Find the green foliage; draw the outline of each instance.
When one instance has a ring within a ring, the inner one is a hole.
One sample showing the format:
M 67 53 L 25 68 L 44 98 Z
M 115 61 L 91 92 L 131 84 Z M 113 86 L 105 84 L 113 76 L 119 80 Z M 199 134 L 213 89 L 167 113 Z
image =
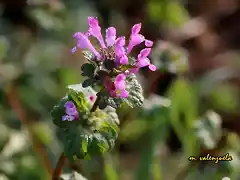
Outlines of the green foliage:
M 95 72 L 96 67 L 92 64 L 88 63 L 84 63 L 86 64 L 83 64 L 81 68 L 82 72 L 83 77 L 84 76 L 93 77 Z
M 62 141 L 65 155 L 71 160 L 82 159 L 90 159 L 93 157 L 98 156 L 113 149 L 119 130 L 117 124 L 119 123 L 117 114 L 116 114 L 115 110 L 110 107 L 106 107 L 106 110 L 102 110 L 98 109 L 94 112 L 90 112 L 91 105 L 88 103 L 86 99 L 89 95 L 89 91 L 94 91 L 90 88 L 86 89 L 81 86 L 81 84 L 76 85 L 70 85 L 68 88 L 68 92 L 67 96 L 62 99 L 53 109 L 52 113 L 53 121 L 59 128 L 59 139 Z M 72 100 L 74 102 L 79 113 L 79 120 L 70 121 L 62 121 L 62 117 L 64 114 L 64 103 L 68 101 L 68 100 Z

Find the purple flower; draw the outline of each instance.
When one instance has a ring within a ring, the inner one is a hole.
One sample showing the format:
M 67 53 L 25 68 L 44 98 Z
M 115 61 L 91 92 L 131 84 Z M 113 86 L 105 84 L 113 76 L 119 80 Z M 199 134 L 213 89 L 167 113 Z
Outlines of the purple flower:
M 89 49 L 96 57 L 100 58 L 100 54 L 98 52 L 91 43 L 87 36 L 84 34 L 80 32 L 78 32 L 73 35 L 73 36 L 76 40 L 77 38 L 77 47 L 83 49 Z M 74 53 L 76 51 L 75 49 Z
M 106 89 L 107 89 L 112 97 L 114 97 L 127 98 L 128 96 L 128 91 L 126 89 L 126 81 L 125 83 L 126 75 L 124 74 L 121 74 L 117 75 L 114 82 L 112 82 L 111 78 L 107 77 L 105 78 L 104 85 Z
M 109 27 L 106 31 L 106 38 L 107 46 L 110 47 L 114 45 L 116 38 L 116 29 L 113 27 Z
M 115 56 L 115 60 L 116 66 L 117 68 L 119 64 L 128 64 L 128 55 L 132 50 L 134 47 L 145 41 L 145 46 L 147 47 L 139 56 L 143 57 L 147 57 L 149 55 L 151 48 L 153 44 L 153 42 L 149 40 L 145 39 L 145 38 L 140 32 L 142 24 L 140 23 L 133 25 L 131 29 L 131 31 L 130 40 L 126 49 L 125 44 L 125 37 L 123 36 L 117 38 L 116 31 L 115 27 L 110 27 L 106 29 L 106 36 L 104 41 L 101 31 L 101 27 L 100 26 L 97 18 L 95 17 L 89 17 L 88 19 L 88 23 L 89 27 L 88 32 L 84 33 L 80 32 L 75 33 L 73 36 L 77 41 L 76 46 L 72 49 L 72 53 L 76 52 L 77 48 L 86 49 L 90 50 L 95 56 L 96 56 L 97 60 L 101 60 L 103 61 L 107 54 L 105 53 L 114 54 Z M 89 35 L 94 37 L 98 40 L 100 44 L 102 49 L 104 49 L 104 51 L 97 51 L 93 45 L 91 43 L 89 39 Z M 144 62 L 146 63 L 146 59 Z M 105 40 L 106 44 L 105 46 Z M 104 52 L 104 54 L 101 53 Z M 141 61 L 140 64 L 142 64 Z M 113 53 L 112 51 L 113 48 Z
M 67 101 L 64 106 L 65 107 L 65 111 L 66 115 L 65 114 L 62 118 L 63 121 L 71 121 L 77 119 L 78 119 L 78 112 L 75 105 L 72 101 Z
M 62 116 L 62 120 L 65 121 L 72 121 L 76 118 L 73 116 L 67 115 L 63 115 L 65 116 Z
M 88 32 L 93 36 L 97 38 L 99 42 L 102 47 L 102 48 L 106 48 L 101 32 L 101 27 L 99 26 L 98 19 L 95 17 L 89 17 L 88 20 L 89 28 Z
M 148 47 L 152 47 L 153 45 L 153 41 L 147 40 L 145 40 L 145 46 Z
M 103 61 L 108 58 L 114 61 L 116 69 L 121 71 L 119 75 L 118 74 L 113 83 L 112 79 L 113 77 L 107 77 L 104 82 L 104 86 L 108 91 L 111 96 L 115 97 L 119 97 L 123 98 L 128 97 L 128 93 L 126 90 L 126 83 L 125 79 L 129 74 L 138 72 L 140 68 L 148 66 L 151 71 L 155 71 L 157 67 L 150 63 L 150 61 L 148 57 L 151 51 L 151 47 L 153 46 L 153 42 L 147 39 L 140 33 L 142 24 L 140 23 L 136 24 L 132 26 L 131 31 L 130 40 L 126 46 L 126 41 L 124 36 L 117 37 L 117 30 L 113 27 L 107 27 L 105 35 L 105 39 L 103 38 L 98 20 L 96 17 L 88 17 L 88 23 L 89 27 L 87 33 L 79 32 L 75 33 L 73 36 L 76 40 L 76 46 L 72 48 L 72 53 L 76 52 L 77 48 L 90 50 L 95 56 L 95 60 Z M 130 60 L 129 55 L 134 47 L 142 43 L 143 41 L 146 47 L 138 54 L 136 62 L 130 64 Z M 89 38 L 90 36 L 95 37 L 98 41 L 101 47 L 97 49 L 91 43 Z M 121 68 L 125 70 L 118 69 L 119 65 L 127 65 L 136 66 L 132 68 L 124 68 L 127 67 Z M 68 119 L 72 119 L 69 116 Z
M 130 38 L 130 40 L 127 50 L 127 54 L 129 54 L 135 46 L 136 46 L 143 42 L 145 37 L 143 35 L 139 34 L 132 34 Z

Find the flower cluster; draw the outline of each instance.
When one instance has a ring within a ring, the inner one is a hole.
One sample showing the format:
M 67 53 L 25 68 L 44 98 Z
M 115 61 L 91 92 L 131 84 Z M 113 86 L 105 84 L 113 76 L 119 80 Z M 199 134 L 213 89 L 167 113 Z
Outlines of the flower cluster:
M 75 105 L 72 101 L 67 101 L 64 106 L 65 107 L 65 111 L 66 115 L 65 114 L 62 118 L 63 121 L 70 121 L 77 120 L 79 116 L 78 113 L 78 112 Z
M 73 54 L 78 48 L 90 50 L 94 57 L 95 62 L 103 62 L 107 60 L 112 60 L 114 63 L 114 68 L 118 70 L 120 69 L 119 67 L 130 65 L 129 68 L 119 71 L 115 78 L 113 83 L 112 80 L 113 76 L 111 75 L 106 77 L 104 81 L 104 86 L 109 92 L 112 97 L 116 97 L 127 98 L 129 93 L 126 90 L 126 84 L 125 79 L 129 74 L 138 72 L 139 69 L 147 66 L 151 71 L 155 71 L 156 67 L 150 63 L 148 57 L 151 51 L 151 47 L 153 46 L 153 42 L 149 40 L 145 39 L 145 37 L 140 34 L 141 27 L 141 23 L 133 25 L 131 32 L 130 39 L 128 45 L 126 46 L 125 36 L 117 37 L 116 30 L 113 26 L 106 29 L 106 35 L 105 42 L 102 35 L 100 26 L 97 18 L 93 17 L 89 17 L 88 20 L 89 28 L 86 33 L 78 32 L 72 36 L 77 40 L 76 46 L 72 50 Z M 131 60 L 129 56 L 134 47 L 142 43 L 145 42 L 146 48 L 140 51 L 135 61 L 131 63 Z M 94 37 L 98 40 L 101 47 L 98 49 L 93 46 L 89 39 L 92 35 Z

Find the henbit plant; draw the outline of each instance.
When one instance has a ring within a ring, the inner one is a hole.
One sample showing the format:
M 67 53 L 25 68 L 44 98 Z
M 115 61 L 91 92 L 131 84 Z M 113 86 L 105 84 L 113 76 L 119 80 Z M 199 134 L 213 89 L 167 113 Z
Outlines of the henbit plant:
M 81 66 L 82 76 L 88 77 L 82 84 L 70 85 L 67 89 L 67 95 L 61 99 L 57 105 L 53 109 L 51 113 L 54 124 L 59 128 L 60 134 L 60 138 L 63 142 L 64 150 L 60 157 L 54 172 L 52 179 L 59 179 L 66 158 L 71 161 L 79 159 L 90 159 L 93 157 L 98 156 L 113 149 L 116 140 L 119 132 L 119 120 L 115 110 L 125 103 L 131 107 L 142 106 L 144 100 L 142 87 L 138 82 L 135 75 L 140 68 L 148 66 L 151 71 L 155 71 L 156 67 L 149 62 L 148 55 L 150 54 L 153 43 L 140 34 L 141 27 L 141 23 L 135 24 L 132 28 L 129 42 L 127 47 L 125 47 L 125 37 L 116 37 L 116 30 L 113 26 L 106 29 L 106 44 L 105 44 L 97 18 L 93 17 L 88 17 L 89 30 L 86 33 L 78 32 L 73 35 L 77 42 L 75 47 L 72 49 L 72 53 L 76 52 L 78 48 L 84 49 L 83 53 L 88 62 Z M 136 58 L 130 56 L 132 49 L 144 41 L 146 48 L 142 49 Z M 96 38 L 99 42 L 101 46 L 100 48 L 94 47 L 89 40 L 91 36 Z M 96 87 L 100 89 L 98 92 L 95 91 Z

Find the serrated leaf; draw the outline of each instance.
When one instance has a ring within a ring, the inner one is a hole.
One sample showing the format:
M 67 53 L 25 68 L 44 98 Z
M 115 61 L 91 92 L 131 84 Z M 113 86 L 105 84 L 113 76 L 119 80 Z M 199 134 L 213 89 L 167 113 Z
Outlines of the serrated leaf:
M 79 112 L 84 112 L 89 111 L 89 108 L 86 100 L 85 99 L 84 94 L 81 92 L 77 92 L 73 90 L 68 90 L 68 95 L 69 99 L 73 101 L 76 105 L 77 108 Z
M 89 104 L 93 104 L 93 102 L 88 98 L 91 96 L 96 96 L 97 93 L 96 92 L 93 88 L 89 87 L 83 88 L 81 82 L 80 84 L 76 84 L 70 85 L 66 88 L 73 90 L 77 92 L 80 92 L 84 94 L 85 99 Z
M 92 78 L 91 78 L 84 80 L 84 81 L 82 85 L 84 88 L 87 87 L 94 85 L 96 82 L 96 80 Z
M 96 111 L 91 113 L 89 117 L 87 126 L 83 126 L 80 124 L 77 126 L 73 125 L 63 129 L 59 128 L 59 138 L 62 142 L 64 147 L 64 152 L 66 156 L 69 160 L 82 159 L 90 159 L 93 157 L 101 155 L 105 152 L 110 151 L 114 147 L 115 141 L 118 135 L 119 130 L 117 125 L 112 117 L 117 117 L 116 113 L 113 109 L 107 111 L 112 113 L 112 115 L 107 114 L 105 111 L 97 109 Z
M 129 94 L 128 98 L 124 99 L 124 103 L 125 102 L 131 107 L 142 106 L 143 104 L 144 99 L 142 87 L 141 86 L 138 82 L 135 75 L 133 74 L 132 74 L 128 76 L 126 80 L 127 82 L 127 88 L 126 88 L 129 93 Z
M 86 64 L 83 64 L 81 68 L 82 72 L 83 77 L 84 76 L 93 77 L 94 75 L 94 74 L 96 67 L 92 64 L 88 63 L 84 63 Z

